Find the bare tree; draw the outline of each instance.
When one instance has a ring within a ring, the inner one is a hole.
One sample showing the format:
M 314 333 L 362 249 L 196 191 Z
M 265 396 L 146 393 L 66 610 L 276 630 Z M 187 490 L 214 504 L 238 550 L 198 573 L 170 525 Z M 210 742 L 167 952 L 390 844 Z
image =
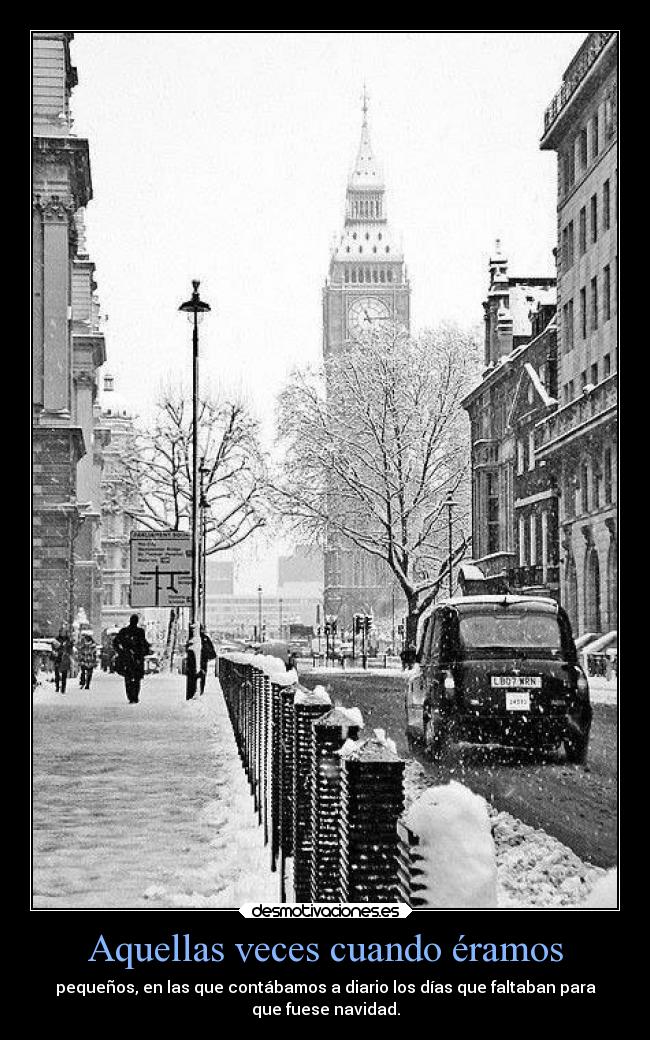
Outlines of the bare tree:
M 407 638 L 414 638 L 418 618 L 433 600 L 448 574 L 446 495 L 450 491 L 456 499 L 454 563 L 464 555 L 469 539 L 469 434 L 461 401 L 476 379 L 479 355 L 474 338 L 449 324 L 412 339 L 402 327 L 383 322 L 327 358 L 322 370 L 296 370 L 279 400 L 279 443 L 284 449 L 283 473 L 274 483 L 279 508 L 305 536 L 317 538 L 327 547 L 347 542 L 386 562 L 404 592 L 408 605 Z
M 235 548 L 266 524 L 266 465 L 259 438 L 258 424 L 242 401 L 219 401 L 205 395 L 198 403 L 198 444 L 203 476 L 206 555 Z M 152 530 L 189 530 L 191 526 L 192 500 L 192 403 L 180 386 L 163 391 L 158 401 L 154 420 L 150 428 L 140 428 L 133 443 L 123 452 L 120 462 L 126 484 L 134 493 L 126 500 L 125 511 L 142 527 Z M 175 637 L 176 613 L 171 611 L 165 656 L 169 656 L 171 644 Z
M 260 446 L 257 422 L 241 401 L 218 401 L 205 397 L 198 403 L 198 435 L 199 455 L 204 473 L 203 490 L 206 507 L 207 555 L 236 547 L 266 522 L 265 489 L 265 460 Z M 124 461 L 132 484 L 138 488 L 139 502 L 133 513 L 139 524 L 152 530 L 188 530 L 191 522 L 192 490 L 192 406 L 180 388 L 166 390 L 159 399 L 152 429 L 139 431 L 133 457 Z

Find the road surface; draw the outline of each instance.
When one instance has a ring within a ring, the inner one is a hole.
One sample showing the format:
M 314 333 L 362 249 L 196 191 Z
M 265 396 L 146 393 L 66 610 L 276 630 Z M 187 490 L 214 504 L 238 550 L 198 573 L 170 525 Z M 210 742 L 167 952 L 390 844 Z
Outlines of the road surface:
M 611 867 L 617 863 L 617 709 L 614 705 L 595 704 L 587 768 L 566 763 L 562 752 L 545 757 L 511 749 L 482 748 L 468 745 L 457 746 L 448 767 L 443 768 L 430 763 L 421 750 L 413 753 L 431 776 L 443 783 L 452 777 L 482 795 L 499 809 L 509 812 L 529 825 L 541 828 L 571 848 L 580 858 L 598 866 Z M 364 675 L 330 672 L 319 674 L 301 673 L 300 682 L 311 689 L 319 683 L 327 687 L 334 703 L 361 709 L 367 731 L 380 727 L 396 742 L 398 753 L 405 757 L 411 755 L 406 740 L 404 725 L 403 678 L 374 672 Z

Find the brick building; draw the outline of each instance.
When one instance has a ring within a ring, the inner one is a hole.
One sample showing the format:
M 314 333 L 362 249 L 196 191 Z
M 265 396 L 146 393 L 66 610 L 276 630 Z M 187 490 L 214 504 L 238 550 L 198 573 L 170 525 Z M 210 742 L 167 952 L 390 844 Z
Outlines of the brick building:
M 557 492 L 545 467 L 537 459 L 535 447 L 535 425 L 557 404 L 557 357 L 554 278 L 508 276 L 508 262 L 498 243 L 489 263 L 490 284 L 485 305 L 485 368 L 481 382 L 462 402 L 470 417 L 471 439 L 473 560 L 485 577 L 514 590 L 559 595 L 557 540 Z
M 615 31 L 591 31 L 564 74 L 561 88 L 545 113 L 541 148 L 558 154 L 557 255 L 558 301 L 558 361 L 559 407 L 541 421 L 537 431 L 537 458 L 547 464 L 560 492 L 561 597 L 578 632 L 606 632 L 617 628 L 618 564 L 617 485 L 618 258 L 617 223 L 618 184 L 617 89 L 618 37 Z
M 92 197 L 88 142 L 71 133 L 70 96 L 78 76 L 70 60 L 71 31 L 40 31 L 32 33 L 33 173 L 32 316 L 33 582 L 33 629 L 41 635 L 54 635 L 62 621 L 71 624 L 80 607 L 96 627 L 100 588 L 98 540 L 97 470 L 101 465 L 101 442 L 94 437 L 93 401 L 96 391 L 96 371 L 105 358 L 93 278 L 93 267 L 79 238 L 83 236 L 82 211 Z

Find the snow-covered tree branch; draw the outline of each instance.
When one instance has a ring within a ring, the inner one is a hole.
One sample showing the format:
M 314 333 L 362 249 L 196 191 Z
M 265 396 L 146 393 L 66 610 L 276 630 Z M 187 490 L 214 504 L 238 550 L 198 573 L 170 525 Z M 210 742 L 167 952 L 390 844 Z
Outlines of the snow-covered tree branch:
M 322 370 L 297 369 L 279 399 L 278 442 L 285 455 L 281 474 L 274 482 L 275 501 L 284 516 L 307 538 L 318 539 L 325 548 L 351 544 L 385 561 L 399 582 L 408 603 L 410 632 L 448 575 L 448 512 L 444 502 L 450 492 L 456 504 L 453 513 L 454 564 L 463 556 L 469 540 L 470 516 L 469 485 L 469 431 L 461 400 L 477 379 L 479 352 L 474 338 L 448 323 L 412 339 L 401 326 L 383 323 L 328 357 Z

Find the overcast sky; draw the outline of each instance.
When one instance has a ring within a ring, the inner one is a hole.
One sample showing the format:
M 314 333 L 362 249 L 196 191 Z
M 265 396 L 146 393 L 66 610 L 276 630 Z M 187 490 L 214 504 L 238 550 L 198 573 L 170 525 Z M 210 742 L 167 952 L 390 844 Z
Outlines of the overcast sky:
M 322 347 L 322 291 L 333 237 L 342 227 L 346 181 L 360 138 L 362 84 L 368 84 L 371 141 L 385 172 L 389 220 L 402 235 L 412 289 L 412 319 L 415 330 L 449 317 L 467 326 L 480 325 L 487 282 L 487 260 L 495 238 L 500 237 L 514 275 L 554 274 L 556 155 L 538 151 L 543 114 L 585 32 L 76 32 L 70 50 L 80 78 L 71 98 L 75 133 L 89 138 L 94 197 L 87 210 L 88 249 L 97 266 L 98 295 L 105 316 L 108 363 L 118 387 L 142 416 L 149 412 L 162 380 L 191 374 L 191 333 L 176 307 L 190 295 L 192 277 L 201 279 L 201 294 L 214 309 L 201 328 L 202 379 L 245 391 L 271 435 L 275 396 L 294 364 L 319 361 Z

